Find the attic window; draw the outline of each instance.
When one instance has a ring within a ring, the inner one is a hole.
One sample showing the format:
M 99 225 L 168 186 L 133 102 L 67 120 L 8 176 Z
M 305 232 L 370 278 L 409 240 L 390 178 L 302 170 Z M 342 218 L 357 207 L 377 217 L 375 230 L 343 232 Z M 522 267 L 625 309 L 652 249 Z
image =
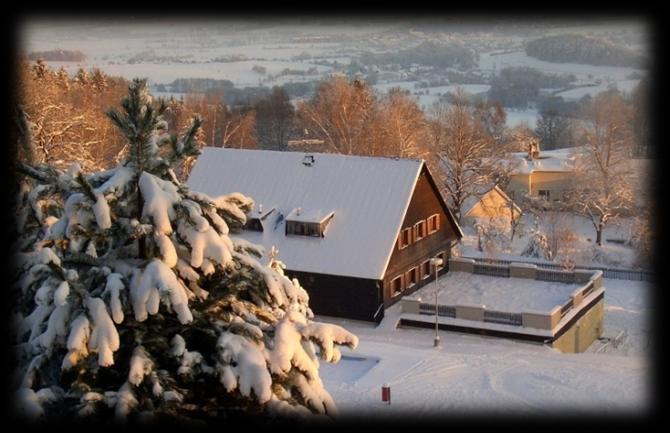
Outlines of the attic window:
M 398 241 L 398 249 L 400 250 L 404 249 L 411 244 L 412 240 L 412 229 L 408 227 L 402 230 Z
M 426 220 L 422 220 L 420 221 L 414 225 L 414 237 L 415 241 L 422 239 L 426 236 Z
M 305 212 L 300 208 L 296 208 L 287 216 L 285 232 L 286 235 L 299 235 L 317 237 L 325 237 L 325 233 L 328 226 L 334 215 L 334 211 L 326 212 L 317 211 Z
M 247 221 L 243 228 L 250 231 L 257 231 L 261 232 L 264 230 L 263 221 L 275 210 L 274 206 L 264 211 L 262 204 L 259 204 L 257 208 L 253 210 L 249 216 L 248 215 Z
M 428 227 L 428 234 L 430 234 L 434 233 L 438 231 L 440 227 L 440 223 L 439 214 L 434 214 L 427 219 Z
M 253 218 L 248 218 L 246 223 L 243 228 L 245 230 L 262 232 L 263 230 L 263 226 L 260 219 L 255 217 Z

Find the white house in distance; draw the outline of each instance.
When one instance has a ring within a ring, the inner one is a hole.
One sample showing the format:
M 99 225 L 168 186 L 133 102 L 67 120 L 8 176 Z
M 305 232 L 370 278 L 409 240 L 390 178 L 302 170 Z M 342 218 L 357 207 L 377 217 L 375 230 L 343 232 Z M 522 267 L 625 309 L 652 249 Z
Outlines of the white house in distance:
M 517 152 L 512 154 L 512 161 L 513 165 L 509 183 L 506 188 L 509 196 L 516 201 L 526 195 L 545 198 L 554 201 L 561 200 L 566 192 L 573 187 L 575 157 L 582 148 L 567 148 L 548 151 L 540 151 L 531 156 L 526 152 Z
M 352 156 L 329 154 L 251 150 L 205 147 L 187 180 L 189 187 L 213 197 L 239 191 L 255 200 L 254 208 L 247 218 L 247 224 L 238 236 L 247 241 L 263 246 L 267 253 L 273 246 L 279 250 L 279 258 L 287 265 L 286 274 L 297 278 L 310 295 L 310 305 L 315 313 L 378 322 L 383 318 L 385 308 L 426 284 L 435 273 L 430 264 L 430 258 L 439 257 L 447 264 L 453 244 L 462 238 L 462 232 L 441 196 L 426 165 L 423 160 Z M 448 271 L 446 265 L 437 272 Z

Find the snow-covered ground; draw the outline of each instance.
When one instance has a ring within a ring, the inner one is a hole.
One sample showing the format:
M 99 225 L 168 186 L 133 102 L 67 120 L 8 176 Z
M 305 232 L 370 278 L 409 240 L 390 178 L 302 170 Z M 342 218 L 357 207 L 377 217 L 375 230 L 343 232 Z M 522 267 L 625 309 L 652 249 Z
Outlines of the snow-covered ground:
M 634 249 L 629 245 L 618 241 L 630 239 L 632 222 L 631 218 L 623 218 L 607 225 L 603 231 L 603 247 L 598 247 L 595 243 L 596 235 L 594 227 L 587 218 L 569 213 L 554 213 L 557 218 L 551 218 L 551 212 L 545 212 L 546 216 L 545 221 L 539 221 L 539 227 L 548 230 L 550 225 L 555 224 L 560 228 L 566 228 L 574 234 L 574 239 L 565 242 L 559 255 L 563 257 L 569 256 L 575 263 L 587 266 L 601 266 L 625 268 L 630 268 L 634 267 L 636 256 Z M 524 215 L 513 241 L 509 243 L 509 231 L 504 234 L 484 251 L 478 251 L 478 237 L 472 225 L 462 224 L 464 236 L 458 247 L 462 256 L 479 257 L 508 260 L 520 259 L 525 260 L 530 259 L 520 255 L 530 240 L 531 232 L 534 226 L 534 218 L 530 215 Z
M 481 53 L 478 66 L 482 70 L 494 70 L 498 71 L 506 67 L 520 67 L 525 66 L 533 68 L 549 74 L 574 74 L 577 79 L 596 79 L 600 78 L 604 81 L 618 82 L 626 80 L 633 73 L 645 73 L 642 69 L 629 67 L 611 66 L 600 66 L 572 63 L 557 63 L 540 60 L 526 55 L 524 51 L 517 51 L 499 55 L 492 55 L 489 53 Z
M 341 417 L 353 416 L 394 417 L 448 416 L 461 413 L 494 412 L 507 415 L 564 412 L 587 415 L 604 414 L 638 414 L 649 407 L 651 366 L 647 354 L 650 309 L 649 302 L 651 288 L 647 283 L 606 279 L 605 336 L 626 329 L 629 337 L 616 349 L 602 353 L 564 354 L 548 347 L 509 340 L 440 331 L 441 347 L 433 348 L 433 331 L 425 329 L 395 329 L 401 306 L 396 305 L 387 310 L 385 318 L 379 326 L 362 322 L 324 317 L 316 317 L 321 321 L 336 323 L 355 333 L 361 339 L 358 349 L 343 351 L 344 358 L 337 364 L 321 364 L 320 373 L 326 387 L 336 400 Z M 381 403 L 381 386 L 387 382 L 391 387 L 391 406 Z
M 312 67 L 316 68 L 318 75 L 288 75 L 280 77 L 268 84 L 269 86 L 280 85 L 290 82 L 302 82 L 321 78 L 321 74 L 331 70 L 329 67 L 307 63 L 288 61 L 270 61 L 246 60 L 245 61 L 229 62 L 183 63 L 158 64 L 147 62 L 131 64 L 114 64 L 102 62 L 84 62 L 80 63 L 66 62 L 47 62 L 50 66 L 56 69 L 62 67 L 72 75 L 80 68 L 88 69 L 99 68 L 109 74 L 130 79 L 141 77 L 148 78 L 151 84 L 167 84 L 179 78 L 207 78 L 232 81 L 235 86 L 240 88 L 258 86 L 261 80 L 265 80 L 268 75 L 276 75 L 285 69 L 305 71 Z M 253 66 L 262 66 L 266 68 L 267 73 L 262 75 L 252 71 Z
M 525 125 L 531 129 L 535 129 L 539 115 L 539 111 L 536 109 L 515 109 L 507 107 L 506 106 L 505 111 L 507 116 L 506 119 L 506 126 L 510 128 L 520 125 Z
M 555 307 L 563 304 L 569 299 L 572 292 L 581 285 L 516 278 L 495 277 L 461 272 L 449 272 L 438 279 L 438 286 L 437 295 L 439 304 L 444 305 L 486 306 L 487 309 L 508 312 L 544 311 L 549 312 Z M 420 298 L 425 302 L 433 302 L 435 294 L 435 282 L 433 281 L 412 294 L 412 298 Z

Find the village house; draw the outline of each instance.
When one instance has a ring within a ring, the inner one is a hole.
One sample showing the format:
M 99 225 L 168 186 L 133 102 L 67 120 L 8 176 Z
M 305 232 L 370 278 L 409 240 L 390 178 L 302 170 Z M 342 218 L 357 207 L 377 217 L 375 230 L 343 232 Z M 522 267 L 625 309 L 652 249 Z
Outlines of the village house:
M 440 274 L 447 271 L 451 248 L 464 235 L 441 196 L 430 172 L 422 160 L 311 153 L 231 149 L 206 147 L 198 159 L 188 179 L 189 187 L 212 196 L 240 192 L 254 199 L 255 203 L 244 230 L 236 236 L 264 247 L 267 253 L 275 246 L 289 277 L 297 277 L 309 294 L 311 308 L 317 314 L 380 322 L 384 315 L 384 309 L 426 284 L 435 273 L 430 264 L 430 258 L 441 257 L 445 265 L 437 270 Z
M 497 185 L 483 189 L 482 193 L 469 197 L 463 202 L 462 209 L 462 224 L 472 224 L 478 220 L 492 221 L 496 220 L 508 225 L 511 220 L 518 220 L 522 214 L 522 209 L 501 189 Z
M 517 152 L 512 154 L 513 165 L 509 182 L 506 188 L 508 194 L 514 200 L 519 200 L 527 195 L 533 197 L 542 197 L 549 201 L 560 201 L 573 186 L 574 172 L 575 148 L 548 151 L 524 152 Z

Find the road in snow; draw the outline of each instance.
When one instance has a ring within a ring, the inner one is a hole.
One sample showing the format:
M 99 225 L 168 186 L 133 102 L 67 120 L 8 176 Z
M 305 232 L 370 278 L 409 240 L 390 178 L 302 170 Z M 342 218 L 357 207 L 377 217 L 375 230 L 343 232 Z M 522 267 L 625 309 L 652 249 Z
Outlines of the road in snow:
M 568 412 L 577 414 L 638 413 L 649 405 L 648 382 L 651 373 L 650 362 L 646 355 L 648 336 L 648 319 L 650 312 L 647 301 L 652 289 L 647 283 L 607 279 L 605 330 L 606 336 L 622 328 L 630 332 L 629 338 L 617 349 L 610 353 L 564 354 L 547 347 L 507 340 L 440 331 L 441 348 L 432 348 L 434 331 L 423 329 L 394 329 L 400 310 L 398 304 L 387 311 L 385 319 L 378 327 L 362 322 L 324 317 L 316 319 L 342 325 L 359 336 L 361 345 L 355 350 L 343 350 L 344 357 L 337 365 L 322 363 L 320 371 L 326 387 L 336 400 L 341 416 L 382 416 L 393 415 L 417 417 L 424 415 L 446 416 L 456 413 L 469 413 L 481 411 L 509 414 L 542 414 L 552 412 Z M 381 387 L 385 382 L 391 385 L 392 403 L 389 407 L 381 402 Z

